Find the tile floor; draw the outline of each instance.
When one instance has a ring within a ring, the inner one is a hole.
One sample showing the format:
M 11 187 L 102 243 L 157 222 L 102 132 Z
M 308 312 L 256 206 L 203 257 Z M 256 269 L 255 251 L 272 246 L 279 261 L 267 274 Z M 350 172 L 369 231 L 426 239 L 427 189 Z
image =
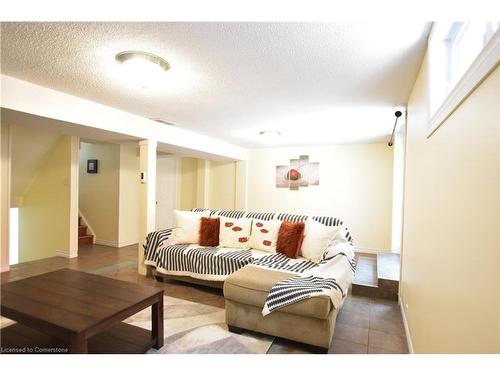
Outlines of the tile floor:
M 119 249 L 97 245 L 80 248 L 79 257 L 71 259 L 55 257 L 13 265 L 10 271 L 0 274 L 2 283 L 12 281 L 63 268 L 67 268 L 84 271 L 122 280 L 149 285 L 161 286 L 164 290 L 166 295 L 208 305 L 220 307 L 224 307 L 224 299 L 221 290 L 174 281 L 161 283 L 152 278 L 142 276 L 137 273 L 137 246 L 130 246 Z M 329 353 L 348 354 L 364 354 L 368 353 L 379 354 L 402 354 L 408 352 L 402 319 L 398 304 L 391 301 L 349 295 L 338 317 L 333 340 Z M 287 340 L 276 338 L 268 352 L 273 354 L 302 353 L 308 353 L 307 346 Z

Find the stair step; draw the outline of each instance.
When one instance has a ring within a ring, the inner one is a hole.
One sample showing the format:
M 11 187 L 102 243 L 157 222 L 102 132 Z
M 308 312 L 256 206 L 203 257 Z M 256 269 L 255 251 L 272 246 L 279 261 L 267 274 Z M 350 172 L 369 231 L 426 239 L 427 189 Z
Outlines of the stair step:
M 377 257 L 377 266 L 378 278 L 388 280 L 399 281 L 400 271 L 400 255 L 395 253 L 380 253 Z
M 355 284 L 368 286 L 377 287 L 378 283 L 377 276 L 377 254 L 357 254 L 357 261 L 355 278 L 353 279 Z
M 87 226 L 83 225 L 79 225 L 78 230 L 78 235 L 79 237 L 87 235 Z
M 357 266 L 356 273 L 352 286 L 352 294 L 375 298 L 381 298 L 393 300 L 398 300 L 400 259 L 399 254 L 387 253 L 372 254 L 356 253 Z
M 93 235 L 86 235 L 84 236 L 80 236 L 78 239 L 78 245 L 89 245 L 93 244 Z

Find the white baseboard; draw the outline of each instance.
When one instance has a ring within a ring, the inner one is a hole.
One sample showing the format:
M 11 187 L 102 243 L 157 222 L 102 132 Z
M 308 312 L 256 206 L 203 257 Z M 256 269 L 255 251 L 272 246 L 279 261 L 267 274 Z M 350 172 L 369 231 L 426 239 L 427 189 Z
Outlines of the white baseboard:
M 108 246 L 113 247 L 118 247 L 118 242 L 114 241 L 104 240 L 95 238 L 95 239 L 94 243 L 100 245 Z
M 6 272 L 10 270 L 10 266 L 8 265 L 4 265 L 0 267 L 0 272 Z
M 78 254 L 68 254 L 70 253 L 63 251 L 59 251 L 59 250 L 55 252 L 55 255 L 58 256 L 68 258 L 74 258 L 78 256 Z
M 408 348 L 410 354 L 415 354 L 414 352 L 413 345 L 407 320 L 406 318 L 404 302 L 401 298 L 402 297 L 398 296 L 398 301 L 400 308 L 403 320 L 405 332 L 407 340 L 407 344 Z
M 392 251 L 385 249 L 361 248 L 355 246 L 355 252 L 358 253 L 366 253 L 373 254 L 384 253 L 388 253 Z
M 138 245 L 138 241 L 135 241 L 131 240 L 133 241 L 129 241 L 121 242 L 117 246 L 121 248 L 122 247 L 134 245 Z
M 126 246 L 135 245 L 133 244 L 138 244 L 138 241 L 131 241 L 121 242 L 105 240 L 97 239 L 96 237 L 95 242 L 95 244 L 107 246 L 111 247 L 120 248 Z

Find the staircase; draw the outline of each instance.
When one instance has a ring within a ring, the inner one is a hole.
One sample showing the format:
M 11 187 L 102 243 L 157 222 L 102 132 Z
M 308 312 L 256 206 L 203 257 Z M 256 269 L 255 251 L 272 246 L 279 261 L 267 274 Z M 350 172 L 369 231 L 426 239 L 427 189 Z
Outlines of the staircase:
M 376 254 L 356 253 L 357 269 L 352 288 L 352 294 L 357 295 L 375 298 L 380 298 L 398 301 L 400 260 L 400 255 L 393 253 L 380 253 Z
M 82 219 L 79 215 L 78 224 L 78 244 L 79 248 L 82 246 L 92 245 L 93 243 L 93 239 L 94 235 L 88 234 L 87 230 L 87 226 L 82 224 Z

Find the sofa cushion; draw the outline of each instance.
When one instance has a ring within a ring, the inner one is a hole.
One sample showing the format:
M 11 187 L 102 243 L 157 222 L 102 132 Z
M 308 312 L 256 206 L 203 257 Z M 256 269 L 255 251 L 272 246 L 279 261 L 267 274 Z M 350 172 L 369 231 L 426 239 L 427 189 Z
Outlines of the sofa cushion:
M 207 246 L 211 247 L 220 245 L 219 243 L 220 218 L 209 218 L 203 217 L 199 220 L 201 220 L 199 234 L 199 239 L 198 243 L 202 246 Z
M 304 236 L 303 236 L 305 225 L 303 222 L 296 223 L 285 221 L 280 226 L 277 242 L 276 248 L 276 252 L 284 254 L 289 258 L 296 259 L 299 253 Z
M 209 217 L 210 213 L 209 211 L 196 211 L 198 212 L 186 211 L 174 210 L 175 220 L 175 226 L 174 237 L 172 243 L 175 244 L 192 244 L 197 243 L 199 238 L 200 220 L 201 217 Z
M 262 220 L 271 220 L 276 219 L 276 220 L 296 222 L 305 221 L 309 218 L 307 215 L 292 214 L 286 213 L 269 213 L 249 212 L 245 213 L 244 211 L 234 210 L 221 210 L 211 209 L 210 212 L 211 217 L 222 216 L 236 218 L 240 218 L 244 217 Z M 348 229 L 341 219 L 330 216 L 312 216 L 312 219 L 324 225 L 331 226 L 341 226 L 344 228 L 346 237 L 349 242 L 353 243 L 353 239 Z M 193 208 L 192 211 L 199 212 L 207 210 L 203 208 Z
M 251 231 L 252 219 L 239 219 L 223 217 L 221 215 L 220 219 L 219 240 L 219 247 L 240 248 L 249 248 L 249 240 Z
M 254 249 L 270 252 L 276 252 L 276 247 L 281 224 L 282 222 L 277 220 L 267 221 L 263 220 L 253 219 L 249 245 Z
M 311 260 L 312 262 L 319 263 L 322 259 L 325 251 L 330 243 L 341 230 L 343 228 L 339 226 L 326 226 L 312 219 L 308 219 L 305 226 L 304 237 L 300 252 L 304 258 Z
M 268 294 L 271 288 L 277 283 L 294 275 L 293 274 L 265 269 L 247 265 L 228 277 L 224 283 L 224 298 L 237 302 L 258 307 L 263 308 Z M 333 306 L 328 296 L 318 296 L 292 304 L 281 309 L 279 311 L 297 315 L 323 319 L 327 318 Z

